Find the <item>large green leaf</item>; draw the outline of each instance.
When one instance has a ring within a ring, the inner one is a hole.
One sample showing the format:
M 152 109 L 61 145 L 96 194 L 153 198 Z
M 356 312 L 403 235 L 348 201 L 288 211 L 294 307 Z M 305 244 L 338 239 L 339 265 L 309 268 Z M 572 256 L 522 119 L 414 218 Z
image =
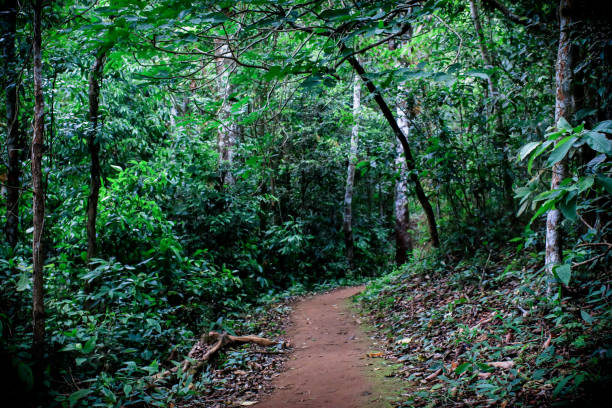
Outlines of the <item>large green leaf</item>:
M 560 265 L 556 265 L 553 269 L 553 273 L 558 280 L 562 283 L 567 286 L 569 284 L 571 277 L 571 266 L 568 264 L 562 264 Z
M 540 146 L 542 142 L 530 142 L 522 147 L 519 153 L 518 157 L 519 161 L 521 161 L 525 159 L 531 152 L 539 146 Z
M 555 147 L 548 158 L 547 165 L 551 166 L 555 164 L 564 159 L 567 154 L 571 148 L 573 144 L 578 138 L 574 136 L 568 136 L 559 142 Z
M 584 134 L 587 144 L 594 150 L 598 152 L 603 153 L 610 155 L 612 154 L 612 143 L 610 142 L 605 134 L 594 131 L 591 131 Z
M 597 182 L 603 186 L 606 191 L 610 194 L 612 194 L 612 178 L 598 174 L 596 176 Z

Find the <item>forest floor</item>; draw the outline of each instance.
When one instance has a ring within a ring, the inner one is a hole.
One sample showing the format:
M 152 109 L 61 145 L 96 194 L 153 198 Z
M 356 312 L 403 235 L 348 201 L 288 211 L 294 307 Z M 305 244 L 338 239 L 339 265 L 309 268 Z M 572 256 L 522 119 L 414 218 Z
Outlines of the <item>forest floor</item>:
M 375 358 L 382 355 L 361 326 L 360 321 L 351 308 L 349 298 L 364 290 L 364 285 L 339 289 L 307 298 L 294 305 L 287 337 L 295 349 L 285 364 L 285 370 L 273 380 L 273 392 L 256 406 L 263 408 L 308 407 L 358 408 L 363 407 L 381 408 L 389 407 L 398 394 L 401 387 L 385 374 L 389 372 L 390 367 L 385 366 L 386 360 Z

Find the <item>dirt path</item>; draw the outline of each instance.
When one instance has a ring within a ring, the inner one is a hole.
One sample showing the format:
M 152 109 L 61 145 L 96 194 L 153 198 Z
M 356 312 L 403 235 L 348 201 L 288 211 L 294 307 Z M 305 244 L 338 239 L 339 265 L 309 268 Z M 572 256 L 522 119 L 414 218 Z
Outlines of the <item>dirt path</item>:
M 292 325 L 287 333 L 295 349 L 286 365 L 286 371 L 274 380 L 275 392 L 256 407 L 263 408 L 304 408 L 308 407 L 325 408 L 355 408 L 386 407 L 385 392 L 389 388 L 383 385 L 374 370 L 376 363 L 365 355 L 371 350 L 369 339 L 362 331 L 349 308 L 348 298 L 360 292 L 364 287 L 349 287 L 307 299 L 297 304 L 292 315 Z

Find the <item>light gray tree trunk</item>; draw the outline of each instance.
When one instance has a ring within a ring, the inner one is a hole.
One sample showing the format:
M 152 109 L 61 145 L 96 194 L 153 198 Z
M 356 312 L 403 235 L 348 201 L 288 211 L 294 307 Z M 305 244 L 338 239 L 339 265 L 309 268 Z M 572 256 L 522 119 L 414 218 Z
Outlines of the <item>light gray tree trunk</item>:
M 359 124 L 361 112 L 361 83 L 359 76 L 355 75 L 353 86 L 353 103 L 352 108 L 353 118 L 353 122 L 350 145 L 346 185 L 344 203 L 344 209 L 343 228 L 345 240 L 346 254 L 350 267 L 353 268 L 354 254 L 354 242 L 352 226 L 352 221 L 353 217 L 352 206 L 355 170 L 358 150 L 359 136 Z
M 239 138 L 241 130 L 234 117 L 231 110 L 233 102 L 232 97 L 234 90 L 231 80 L 230 75 L 236 68 L 236 63 L 232 59 L 232 54 L 229 44 L 229 40 L 226 36 L 225 38 L 216 38 L 214 41 L 218 91 L 222 101 L 219 116 L 220 125 L 218 135 L 219 164 L 221 171 L 221 178 L 224 185 L 231 185 L 235 184 L 235 179 L 232 172 L 236 145 Z
M 556 67 L 556 92 L 555 115 L 555 124 L 562 117 L 569 121 L 575 109 L 575 99 L 572 88 L 573 76 L 572 45 L 571 33 L 573 0 L 560 0 L 559 12 L 560 20 L 560 35 Z M 545 262 L 547 273 L 552 276 L 554 267 L 562 262 L 562 253 L 560 223 L 561 225 L 561 212 L 557 209 L 552 209 L 547 213 L 546 234 Z M 557 189 L 566 175 L 566 168 L 565 159 L 552 166 L 551 189 Z M 548 292 L 552 292 L 552 282 L 548 287 Z
M 412 251 L 413 247 L 410 224 L 410 217 L 408 197 L 408 171 L 406 161 L 404 158 L 405 153 L 400 142 L 396 142 L 396 151 L 395 164 L 398 177 L 395 188 L 394 212 L 395 216 L 396 257 L 396 265 L 404 264 L 407 260 L 409 255 Z M 400 87 L 400 98 L 396 106 L 396 112 L 398 125 L 406 137 L 409 137 L 410 128 L 405 110 L 406 110 L 406 102 L 402 100 L 402 90 Z

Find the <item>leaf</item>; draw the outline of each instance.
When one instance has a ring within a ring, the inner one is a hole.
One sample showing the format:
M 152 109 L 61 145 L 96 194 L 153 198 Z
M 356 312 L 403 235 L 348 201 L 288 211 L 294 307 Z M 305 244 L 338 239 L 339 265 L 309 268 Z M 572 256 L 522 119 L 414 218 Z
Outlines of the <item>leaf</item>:
M 542 144 L 531 156 L 528 162 L 528 173 L 532 174 L 531 173 L 532 166 L 535 159 L 545 151 L 553 142 L 554 141 L 548 140 Z
M 558 120 L 557 124 L 557 128 L 560 129 L 570 131 L 572 130 L 572 127 L 564 117 L 562 117 Z
M 30 288 L 30 278 L 29 274 L 25 273 L 22 273 L 16 285 L 16 290 L 19 292 L 24 291 Z
M 574 221 L 576 220 L 577 198 L 574 193 L 573 198 L 568 198 L 564 200 L 561 200 L 558 204 L 559 209 L 567 219 Z
M 398 339 L 396 343 L 399 344 L 408 344 L 413 340 L 410 338 L 403 338 L 399 340 Z
M 254 405 L 258 403 L 258 401 L 242 401 L 244 402 L 240 402 L 240 406 L 250 406 Z
M 599 184 L 601 184 L 608 193 L 608 194 L 612 194 L 612 178 L 598 174 L 597 173 L 596 178 Z
M 88 395 L 92 392 L 90 389 L 81 389 L 71 394 L 68 399 L 70 403 L 70 407 L 72 407 L 81 399 Z
M 581 316 L 583 320 L 589 324 L 591 324 L 594 322 L 594 318 L 587 312 L 583 310 L 581 310 Z
M 573 374 L 563 378 L 557 385 L 553 391 L 553 396 L 555 397 L 562 392 L 568 382 L 575 376 Z
M 567 286 L 569 284 L 571 277 L 571 266 L 568 264 L 563 264 L 561 265 L 556 265 L 553 269 L 553 273 L 558 280 L 562 283 Z
M 608 155 L 612 154 L 612 143 L 610 142 L 605 134 L 593 131 L 591 131 L 584 134 L 587 144 L 594 150 L 598 152 L 607 154 Z
M 32 389 L 34 380 L 33 377 L 33 373 L 29 365 L 21 361 L 17 362 L 17 373 L 20 380 L 26 385 L 28 389 Z
M 459 375 L 472 368 L 472 364 L 467 362 L 460 364 L 455 370 L 455 374 L 458 375 Z
M 547 165 L 551 166 L 555 164 L 564 159 L 567 154 L 575 141 L 578 139 L 574 136 L 568 136 L 559 142 L 555 147 L 548 158 Z
M 541 144 L 541 142 L 530 142 L 522 147 L 519 153 L 518 157 L 519 161 L 521 161 L 525 159 L 531 152 Z
M 612 133 L 612 120 L 606 120 L 597 124 L 593 129 L 593 131 L 601 132 Z

